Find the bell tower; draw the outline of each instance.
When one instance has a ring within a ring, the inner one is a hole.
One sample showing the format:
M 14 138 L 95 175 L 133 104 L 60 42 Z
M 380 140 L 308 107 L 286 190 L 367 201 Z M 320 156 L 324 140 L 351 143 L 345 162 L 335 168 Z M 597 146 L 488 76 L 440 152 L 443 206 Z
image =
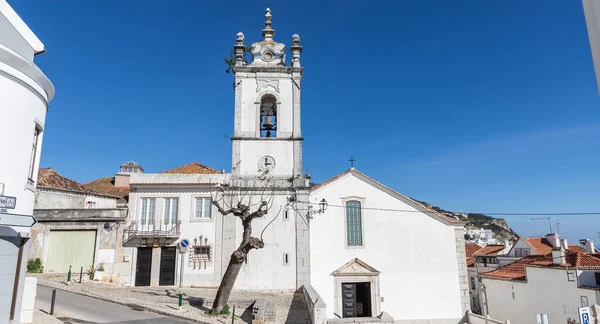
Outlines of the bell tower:
M 240 32 L 234 47 L 236 60 L 232 70 L 235 76 L 235 100 L 234 133 L 232 137 L 232 173 L 235 177 L 246 178 L 254 177 L 261 172 L 267 171 L 275 178 L 288 178 L 302 175 L 302 158 L 301 113 L 300 97 L 303 69 L 300 64 L 301 49 L 299 35 L 293 35 L 290 50 L 292 57 L 290 64 L 286 63 L 285 45 L 274 40 L 275 31 L 272 27 L 271 12 L 267 7 L 265 17 L 265 27 L 262 31 L 262 41 L 253 43 L 250 49 L 252 60 L 249 64 L 243 59 L 247 47 L 244 43 L 244 34 Z

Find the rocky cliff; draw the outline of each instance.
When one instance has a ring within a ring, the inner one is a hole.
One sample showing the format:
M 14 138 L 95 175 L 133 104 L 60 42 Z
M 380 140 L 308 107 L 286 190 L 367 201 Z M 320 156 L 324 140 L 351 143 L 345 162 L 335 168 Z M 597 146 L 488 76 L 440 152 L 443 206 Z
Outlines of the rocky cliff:
M 507 240 L 513 242 L 517 240 L 518 236 L 508 225 L 504 219 L 500 218 L 496 218 L 483 214 L 471 214 L 457 213 L 443 209 L 425 202 L 414 199 L 420 203 L 425 205 L 430 208 L 447 216 L 466 222 L 465 229 L 487 229 L 492 230 L 496 239 L 501 242 Z

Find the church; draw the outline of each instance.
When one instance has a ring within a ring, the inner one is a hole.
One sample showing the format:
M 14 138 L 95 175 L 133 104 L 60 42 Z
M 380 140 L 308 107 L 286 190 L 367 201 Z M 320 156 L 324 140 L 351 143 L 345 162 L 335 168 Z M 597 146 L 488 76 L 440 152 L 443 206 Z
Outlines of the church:
M 120 183 L 129 185 L 129 223 L 124 226 L 123 245 L 126 251 L 123 260 L 131 265 L 121 279 L 123 284 L 134 286 L 176 285 L 202 287 L 218 287 L 232 256 L 246 233 L 239 218 L 230 214 L 223 216 L 221 212 L 241 201 L 255 209 L 261 207 L 264 200 L 268 212 L 252 220 L 252 235 L 265 245 L 244 255 L 234 289 L 304 290 L 313 323 L 360 317 L 388 323 L 458 323 L 469 308 L 469 300 L 463 223 L 434 211 L 403 195 L 362 173 L 353 167 L 318 185 L 312 185 L 302 170 L 301 93 L 304 68 L 301 64 L 302 48 L 299 35 L 292 35 L 289 62 L 286 58 L 286 45 L 275 41 L 271 12 L 267 8 L 261 41 L 247 47 L 242 33 L 237 34 L 233 63 L 235 98 L 231 172 L 219 171 L 196 162 L 160 173 L 146 173 L 133 162 L 116 175 Z M 249 47 L 252 61 L 246 63 L 245 54 Z

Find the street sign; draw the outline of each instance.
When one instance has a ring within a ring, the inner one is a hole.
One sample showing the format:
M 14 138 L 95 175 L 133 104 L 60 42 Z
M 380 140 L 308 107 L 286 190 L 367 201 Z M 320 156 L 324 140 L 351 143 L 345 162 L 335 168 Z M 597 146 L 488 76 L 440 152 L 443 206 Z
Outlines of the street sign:
M 580 322 L 582 324 L 590 324 L 590 307 L 586 306 L 587 307 L 581 307 L 579 308 Z
M 6 196 L 0 196 L 0 208 L 13 209 L 16 207 L 16 202 L 17 198 L 16 197 Z
M 189 240 L 187 239 L 182 239 L 180 243 L 180 246 L 183 248 L 185 248 L 189 246 Z
M 0 226 L 13 226 L 30 227 L 37 223 L 37 221 L 34 216 L 30 215 L 11 214 L 7 213 L 0 213 Z

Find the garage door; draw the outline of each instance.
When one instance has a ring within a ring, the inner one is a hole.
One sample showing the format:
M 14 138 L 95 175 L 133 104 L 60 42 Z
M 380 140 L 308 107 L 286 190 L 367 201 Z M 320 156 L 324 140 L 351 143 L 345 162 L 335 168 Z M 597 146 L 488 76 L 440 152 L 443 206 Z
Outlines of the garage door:
M 67 273 L 70 265 L 72 266 L 73 272 L 79 272 L 82 266 L 85 273 L 94 262 L 96 234 L 96 230 L 84 231 L 76 231 L 70 230 L 60 231 L 50 231 L 50 236 L 45 271 L 49 273 Z

